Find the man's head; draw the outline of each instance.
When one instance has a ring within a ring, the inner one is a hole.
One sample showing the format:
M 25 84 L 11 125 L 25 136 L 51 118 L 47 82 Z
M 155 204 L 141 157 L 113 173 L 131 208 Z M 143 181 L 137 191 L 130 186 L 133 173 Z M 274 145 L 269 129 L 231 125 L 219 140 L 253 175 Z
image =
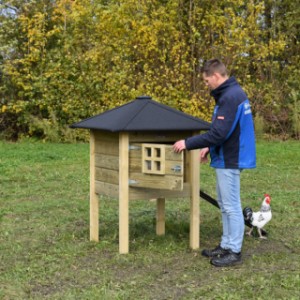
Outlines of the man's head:
M 204 63 L 201 69 L 202 75 L 203 75 L 203 79 L 208 87 L 212 90 L 215 89 L 228 79 L 228 75 L 226 67 L 219 59 L 212 59 Z

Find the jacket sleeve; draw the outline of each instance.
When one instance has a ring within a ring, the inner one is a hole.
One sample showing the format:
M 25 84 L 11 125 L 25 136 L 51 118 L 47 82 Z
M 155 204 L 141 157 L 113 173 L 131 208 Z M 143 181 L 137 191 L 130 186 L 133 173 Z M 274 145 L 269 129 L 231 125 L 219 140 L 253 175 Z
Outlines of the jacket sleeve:
M 233 99 L 225 97 L 218 103 L 218 106 L 216 106 L 210 130 L 203 134 L 194 136 L 186 139 L 186 149 L 189 150 L 198 149 L 208 147 L 221 145 L 228 137 L 231 132 L 235 122 L 235 116 L 237 111 L 237 107 L 234 103 Z

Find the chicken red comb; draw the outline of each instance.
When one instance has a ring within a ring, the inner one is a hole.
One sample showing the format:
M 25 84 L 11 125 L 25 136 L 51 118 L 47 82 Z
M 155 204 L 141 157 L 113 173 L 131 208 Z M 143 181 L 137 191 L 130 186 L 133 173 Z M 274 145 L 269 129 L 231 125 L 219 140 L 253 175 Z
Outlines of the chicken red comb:
M 271 201 L 271 198 L 269 194 L 264 194 L 264 199 L 266 199 L 266 203 L 269 205 Z

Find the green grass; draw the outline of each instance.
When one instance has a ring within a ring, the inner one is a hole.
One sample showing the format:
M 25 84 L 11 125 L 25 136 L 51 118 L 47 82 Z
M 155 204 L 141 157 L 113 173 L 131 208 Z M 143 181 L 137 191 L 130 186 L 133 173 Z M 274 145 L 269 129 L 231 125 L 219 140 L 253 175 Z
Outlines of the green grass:
M 189 199 L 170 200 L 166 202 L 166 236 L 158 237 L 155 233 L 155 203 L 150 201 L 135 201 L 130 203 L 130 252 L 127 256 L 118 254 L 118 200 L 106 198 L 100 198 L 100 243 L 89 242 L 89 146 L 85 144 L 46 144 L 37 142 L 9 143 L 0 143 L 0 299 L 159 299 L 299 299 L 300 273 L 300 205 L 299 201 L 300 189 L 300 143 L 291 142 L 259 142 L 257 146 L 258 166 L 256 170 L 245 170 L 242 174 L 242 190 L 243 206 L 250 206 L 255 210 L 259 209 L 264 192 L 271 193 L 273 218 L 265 228 L 268 232 L 268 240 L 246 237 L 243 248 L 243 264 L 232 268 L 214 268 L 199 252 L 189 250 Z M 219 241 L 221 230 L 219 211 L 203 200 L 201 204 L 201 247 L 214 247 Z M 215 197 L 215 179 L 213 170 L 204 165 L 201 170 L 201 187 L 208 193 Z

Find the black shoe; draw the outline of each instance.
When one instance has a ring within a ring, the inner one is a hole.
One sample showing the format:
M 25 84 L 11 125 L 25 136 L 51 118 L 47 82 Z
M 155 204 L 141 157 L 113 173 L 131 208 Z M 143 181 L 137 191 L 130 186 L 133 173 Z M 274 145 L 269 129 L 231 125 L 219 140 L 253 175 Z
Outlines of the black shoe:
M 224 255 L 219 257 L 215 257 L 211 259 L 211 264 L 217 267 L 223 267 L 232 266 L 241 263 L 241 253 L 235 253 L 230 250 L 228 250 L 228 252 Z
M 204 256 L 212 258 L 214 257 L 221 256 L 227 254 L 228 250 L 223 248 L 219 245 L 215 248 L 210 250 L 208 249 L 206 249 L 202 250 L 201 254 Z

